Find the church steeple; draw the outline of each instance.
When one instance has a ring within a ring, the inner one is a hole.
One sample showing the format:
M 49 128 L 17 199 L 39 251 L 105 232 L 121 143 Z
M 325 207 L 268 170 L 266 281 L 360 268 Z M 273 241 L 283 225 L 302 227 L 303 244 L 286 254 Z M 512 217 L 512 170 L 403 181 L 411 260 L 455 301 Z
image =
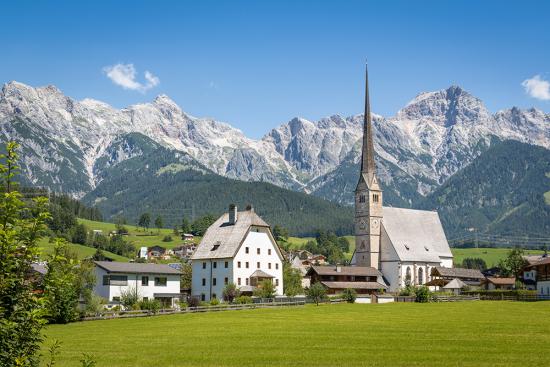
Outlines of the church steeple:
M 368 66 L 366 65 L 365 94 L 365 109 L 364 114 L 363 137 L 362 155 L 361 166 L 361 173 L 366 174 L 370 179 L 375 172 L 374 152 L 373 139 L 372 119 L 371 114 L 369 93 L 368 74 Z
M 373 133 L 369 94 L 368 74 L 368 70 L 366 71 L 365 94 L 365 113 L 364 118 L 361 165 L 360 176 L 355 192 L 355 238 L 356 244 L 355 259 L 355 263 L 360 266 L 370 266 L 378 269 L 380 265 L 380 237 L 383 212 L 382 201 L 382 191 L 376 177 L 376 168 L 374 158 Z

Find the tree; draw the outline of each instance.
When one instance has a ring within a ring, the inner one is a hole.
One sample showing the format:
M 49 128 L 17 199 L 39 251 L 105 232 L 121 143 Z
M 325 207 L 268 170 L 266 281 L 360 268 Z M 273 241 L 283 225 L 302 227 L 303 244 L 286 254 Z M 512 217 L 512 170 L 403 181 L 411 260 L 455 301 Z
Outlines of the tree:
M 31 273 L 32 263 L 38 256 L 38 242 L 44 234 L 46 229 L 46 222 L 50 217 L 48 211 L 48 200 L 42 196 L 27 202 L 22 202 L 20 193 L 15 190 L 17 186 L 14 179 L 18 171 L 17 162 L 17 143 L 9 141 L 6 145 L 5 154 L 0 154 L 0 366 L 38 366 L 38 354 L 42 338 L 41 329 L 45 321 L 42 307 L 37 295 L 33 293 L 32 282 L 27 281 L 27 276 Z
M 128 230 L 125 226 L 127 223 L 126 218 L 123 216 L 117 216 L 116 220 L 115 221 L 115 226 L 117 234 L 121 235 L 126 234 L 128 234 Z
M 503 269 L 506 274 L 516 277 L 517 280 L 522 273 L 526 265 L 527 267 L 527 262 L 524 258 L 524 253 L 523 249 L 519 248 L 514 248 L 508 252 L 507 257 L 499 262 L 499 266 Z
M 73 229 L 72 233 L 71 242 L 78 244 L 85 245 L 87 241 L 87 237 L 88 233 L 86 226 L 83 224 L 77 224 Z
M 138 223 L 139 226 L 147 230 L 148 230 L 151 221 L 151 217 L 149 213 L 142 213 L 140 217 Z
M 274 298 L 276 293 L 276 289 L 271 279 L 265 279 L 258 285 L 253 294 L 257 297 L 265 299 L 272 299 Z
M 302 283 L 302 274 L 299 270 L 292 267 L 289 263 L 285 262 L 283 265 L 283 288 L 284 294 L 289 297 L 293 297 L 303 292 Z
M 224 288 L 222 294 L 223 300 L 232 304 L 235 299 L 235 298 L 239 297 L 240 293 L 240 292 L 235 283 L 228 283 Z
M 289 236 L 288 230 L 282 226 L 276 225 L 273 227 L 273 234 L 275 238 L 276 241 L 279 241 L 286 242 Z
M 181 229 L 183 233 L 191 233 L 192 231 L 191 224 L 187 218 L 185 217 L 182 218 Z
M 487 269 L 487 266 L 485 261 L 481 258 L 465 258 L 462 263 L 462 267 L 469 269 L 474 269 L 483 270 Z
M 192 227 L 192 233 L 197 236 L 204 236 L 204 235 L 206 231 L 216 220 L 216 218 L 212 215 L 208 214 L 202 217 L 201 217 L 194 221 L 191 227 Z
M 343 292 L 342 297 L 346 302 L 350 303 L 354 303 L 357 297 L 357 292 L 352 288 L 345 288 Z
M 121 290 L 120 295 L 120 301 L 123 306 L 128 310 L 132 310 L 138 303 L 142 297 L 137 286 L 129 286 L 128 288 L 124 289 Z
M 163 220 L 161 216 L 157 216 L 155 220 L 155 227 L 157 228 L 158 232 L 159 234 L 160 232 L 160 230 L 163 226 Z
M 317 306 L 324 299 L 326 298 L 326 290 L 324 286 L 321 283 L 317 282 L 312 285 L 306 292 L 307 297 L 310 298 Z
M 192 266 L 190 263 L 186 262 L 182 262 L 181 265 L 182 267 L 180 281 L 180 288 L 183 289 L 191 289 L 192 281 Z
M 82 285 L 79 269 L 79 264 L 75 253 L 70 252 L 66 244 L 63 240 L 57 240 L 55 245 L 53 254 L 48 258 L 48 271 L 44 278 L 44 297 L 48 320 L 53 323 L 67 323 L 75 320 L 78 315 L 78 306 L 83 284 Z

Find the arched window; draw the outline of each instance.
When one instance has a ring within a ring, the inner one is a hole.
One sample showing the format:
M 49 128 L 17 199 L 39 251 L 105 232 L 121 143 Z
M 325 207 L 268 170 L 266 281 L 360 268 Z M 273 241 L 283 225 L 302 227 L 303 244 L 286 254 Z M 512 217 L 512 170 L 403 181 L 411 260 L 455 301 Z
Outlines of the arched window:
M 406 275 L 405 279 L 410 285 L 411 279 L 411 268 L 409 267 L 407 267 L 406 271 Z
M 423 274 L 423 268 L 419 268 L 418 273 L 418 284 L 420 285 L 424 283 Z

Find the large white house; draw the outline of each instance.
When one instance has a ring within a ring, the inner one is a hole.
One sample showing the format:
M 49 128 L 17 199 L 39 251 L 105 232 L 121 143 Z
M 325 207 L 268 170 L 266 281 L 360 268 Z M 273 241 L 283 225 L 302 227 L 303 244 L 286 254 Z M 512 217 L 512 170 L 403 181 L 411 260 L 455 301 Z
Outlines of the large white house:
M 107 300 L 111 303 L 116 303 L 120 301 L 122 291 L 136 290 L 140 298 L 145 299 L 156 299 L 162 302 L 166 306 L 171 307 L 175 305 L 175 301 L 180 298 L 180 271 L 167 265 L 161 264 L 133 263 L 99 261 L 95 261 L 95 269 L 96 283 L 94 287 L 94 292 Z
M 275 286 L 277 295 L 283 295 L 283 257 L 271 232 L 269 225 L 258 216 L 251 206 L 244 211 L 238 212 L 236 205 L 231 205 L 228 213 L 223 214 L 213 225 L 209 227 L 191 259 L 192 263 L 192 295 L 206 301 L 216 298 L 221 299 L 224 287 L 230 283 L 234 283 L 242 292 L 251 294 L 260 282 L 266 279 L 271 280 Z
M 374 149 L 367 72 L 363 140 L 360 176 L 355 192 L 355 234 L 356 248 L 352 260 L 352 264 L 365 267 L 372 267 L 381 271 L 390 291 L 395 291 L 404 286 L 407 281 L 415 285 L 421 285 L 430 281 L 431 269 L 437 266 L 444 267 L 453 267 L 453 256 L 447 241 L 437 212 L 388 207 L 383 207 L 382 189 L 376 176 L 375 155 Z

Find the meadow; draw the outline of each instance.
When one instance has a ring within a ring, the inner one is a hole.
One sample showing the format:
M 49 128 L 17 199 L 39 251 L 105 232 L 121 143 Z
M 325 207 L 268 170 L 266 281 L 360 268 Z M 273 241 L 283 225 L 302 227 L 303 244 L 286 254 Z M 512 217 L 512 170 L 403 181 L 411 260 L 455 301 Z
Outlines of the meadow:
M 56 366 L 76 366 L 83 353 L 94 354 L 98 367 L 105 366 L 290 366 L 304 365 L 327 366 L 385 366 L 438 365 L 473 366 L 548 365 L 548 360 L 545 351 L 550 343 L 550 302 L 521 303 L 480 301 L 476 302 L 416 304 L 417 303 L 312 305 L 283 309 L 263 309 L 125 319 L 79 322 L 66 325 L 52 325 L 45 328 L 44 350 L 56 339 L 63 343 Z

